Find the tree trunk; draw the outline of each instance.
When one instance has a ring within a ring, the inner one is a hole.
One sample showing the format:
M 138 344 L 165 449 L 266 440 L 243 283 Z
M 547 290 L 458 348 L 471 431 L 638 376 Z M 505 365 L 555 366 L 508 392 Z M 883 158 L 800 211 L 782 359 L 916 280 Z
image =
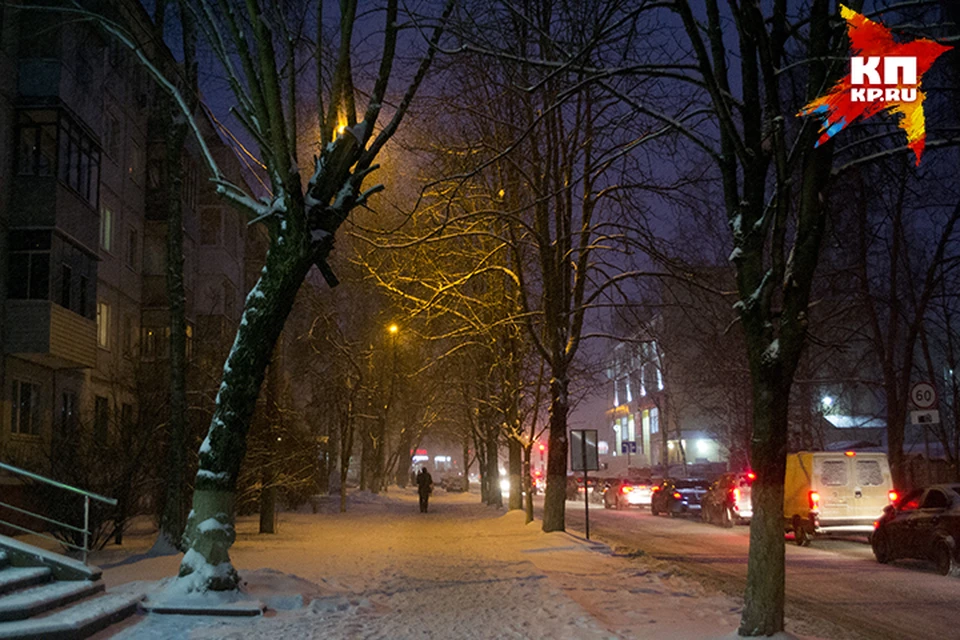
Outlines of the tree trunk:
M 276 534 L 276 487 L 271 480 L 269 485 L 265 485 L 261 492 L 260 499 L 259 530 L 260 534 Z
M 397 458 L 395 478 L 397 485 L 401 488 L 405 488 L 410 480 L 411 458 L 411 447 L 410 428 L 405 428 L 400 435 L 399 454 Z
M 905 462 L 903 452 L 905 436 L 906 408 L 898 393 L 898 385 L 895 380 L 888 380 L 885 388 L 887 403 L 887 419 L 888 449 L 889 460 L 895 487 L 901 491 L 907 488 L 907 475 L 905 471 Z
M 548 444 L 547 484 L 544 502 L 542 528 L 544 532 L 565 531 L 565 510 L 567 471 L 567 452 L 568 446 L 567 419 L 569 410 L 568 397 L 569 382 L 564 371 L 559 375 L 555 372 L 550 384 L 551 401 L 549 422 L 550 428 Z
M 488 505 L 495 506 L 499 508 L 503 507 L 503 499 L 500 482 L 499 463 L 499 453 L 498 449 L 499 441 L 499 425 L 492 423 L 491 416 L 488 416 L 487 437 L 487 474 L 489 485 Z
M 533 492 L 531 468 L 532 443 L 523 447 L 523 483 L 526 491 L 525 508 L 525 523 L 528 524 L 533 521 L 534 517 Z
M 463 438 L 462 447 L 463 471 L 463 489 L 465 492 L 469 491 L 469 476 L 470 466 L 469 436 L 465 434 Z
M 193 500 L 193 508 L 186 527 L 184 542 L 188 550 L 181 563 L 179 578 L 188 580 L 187 589 L 192 591 L 237 589 L 239 578 L 229 559 L 228 549 L 235 539 L 234 512 L 236 482 L 246 450 L 246 437 L 262 383 L 275 345 L 293 305 L 298 289 L 315 259 L 295 243 L 276 243 L 269 253 L 261 277 L 247 297 L 243 314 L 234 344 L 223 368 L 223 377 L 208 435 L 201 446 Z
M 173 118 L 169 118 L 165 139 L 165 192 L 167 220 L 166 265 L 166 285 L 169 310 L 170 332 L 168 444 L 167 452 L 164 507 L 160 525 L 160 539 L 171 546 L 178 547 L 185 528 L 186 512 L 184 508 L 184 483 L 186 435 L 186 339 L 185 294 L 183 267 L 183 220 L 181 192 L 183 175 L 182 150 L 188 131 L 186 124 L 174 124 Z M 169 114 L 172 103 L 162 107 Z
M 757 475 L 752 487 L 754 516 L 751 521 L 750 534 L 750 549 L 744 610 L 739 631 L 740 635 L 749 636 L 771 635 L 782 630 L 785 593 L 783 502 L 787 444 L 788 409 L 789 389 L 776 389 L 772 381 L 760 381 L 753 386 L 754 416 L 754 435 L 751 453 L 753 469 Z
M 516 438 L 510 437 L 508 441 L 509 453 L 509 470 L 510 492 L 508 504 L 508 510 L 517 510 L 522 508 L 522 492 L 527 489 L 523 481 L 522 445 Z

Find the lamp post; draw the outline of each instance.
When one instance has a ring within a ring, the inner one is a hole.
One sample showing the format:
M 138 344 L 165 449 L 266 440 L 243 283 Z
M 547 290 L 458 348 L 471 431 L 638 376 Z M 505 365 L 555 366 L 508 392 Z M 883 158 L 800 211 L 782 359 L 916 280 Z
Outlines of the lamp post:
M 377 466 L 377 480 L 385 489 L 388 483 L 386 477 L 387 472 L 386 463 L 387 455 L 386 438 L 388 413 L 394 399 L 396 382 L 397 366 L 397 342 L 399 331 L 399 327 L 396 323 L 392 323 L 387 326 L 387 330 L 391 337 L 392 361 L 392 367 L 387 398 L 383 410 L 380 428 L 376 466 Z

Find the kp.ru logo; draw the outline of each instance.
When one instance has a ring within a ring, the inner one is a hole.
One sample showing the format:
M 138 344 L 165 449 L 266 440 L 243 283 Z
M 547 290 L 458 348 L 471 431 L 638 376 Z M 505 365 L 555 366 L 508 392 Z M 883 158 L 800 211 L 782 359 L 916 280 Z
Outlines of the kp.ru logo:
M 798 115 L 816 115 L 822 119 L 821 134 L 816 146 L 822 144 L 854 122 L 867 119 L 883 111 L 899 115 L 898 125 L 907 134 L 907 146 L 914 151 L 918 166 L 924 149 L 926 136 L 923 103 L 925 96 L 920 89 L 922 78 L 938 57 L 951 48 L 927 39 L 918 39 L 903 43 L 896 42 L 890 30 L 841 4 L 841 15 L 847 22 L 852 54 L 850 74 L 839 81 L 829 93 L 805 106 Z

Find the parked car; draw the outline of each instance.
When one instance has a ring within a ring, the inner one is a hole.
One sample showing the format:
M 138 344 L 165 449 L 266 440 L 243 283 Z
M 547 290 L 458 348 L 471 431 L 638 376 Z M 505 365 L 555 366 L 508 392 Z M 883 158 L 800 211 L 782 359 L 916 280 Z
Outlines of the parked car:
M 461 476 L 446 476 L 441 479 L 440 486 L 443 489 L 448 492 L 461 492 L 465 491 L 463 479 Z
M 651 500 L 651 515 L 658 515 L 663 512 L 674 516 L 700 513 L 702 497 L 710 486 L 709 482 L 703 479 L 665 479 L 658 486 L 654 488 Z
M 940 484 L 911 491 L 895 504 L 886 507 L 882 516 L 877 522 L 871 540 L 873 552 L 878 562 L 885 563 L 900 558 L 910 558 L 932 561 L 941 575 L 960 576 L 960 546 L 956 543 L 960 538 L 960 484 Z
M 751 485 L 756 476 L 753 472 L 725 473 L 716 482 L 712 484 L 702 500 L 701 517 L 704 522 L 715 524 L 725 527 L 731 527 L 735 524 L 748 523 L 752 517 Z
M 614 479 L 607 482 L 603 491 L 603 503 L 605 508 L 613 508 L 619 510 L 631 507 L 641 508 L 650 506 L 653 486 L 652 481 L 626 478 Z
M 886 454 L 878 452 L 832 451 L 828 452 L 802 452 L 788 454 L 784 490 L 784 527 L 786 531 L 793 531 L 796 543 L 806 547 L 814 535 L 824 533 L 861 533 L 869 535 L 873 532 L 873 525 L 883 513 L 883 509 L 896 498 Z

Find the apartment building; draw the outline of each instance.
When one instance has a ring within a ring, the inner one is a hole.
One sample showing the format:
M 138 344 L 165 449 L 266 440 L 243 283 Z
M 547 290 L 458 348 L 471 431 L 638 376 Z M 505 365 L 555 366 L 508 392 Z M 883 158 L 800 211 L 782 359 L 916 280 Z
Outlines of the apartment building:
M 147 408 L 154 420 L 163 395 L 169 326 L 166 286 L 166 211 L 162 197 L 164 138 L 150 115 L 156 104 L 153 83 L 134 56 L 88 23 L 57 20 L 53 15 L 0 6 L 0 237 L 0 342 L 3 351 L 0 369 L 0 459 L 46 468 L 64 445 L 74 445 L 80 436 L 104 443 L 117 429 L 144 424 Z M 184 248 L 189 350 L 201 328 L 211 363 L 224 340 L 232 340 L 246 289 L 244 279 L 247 228 L 239 213 L 216 199 L 213 190 L 206 187 L 194 141 L 184 148 L 187 169 L 184 193 Z M 137 0 L 116 0 L 98 5 L 142 35 L 150 33 L 149 18 Z M 201 120 L 203 133 L 232 180 L 244 180 L 239 164 L 208 119 Z M 191 379 L 194 394 L 211 380 Z

